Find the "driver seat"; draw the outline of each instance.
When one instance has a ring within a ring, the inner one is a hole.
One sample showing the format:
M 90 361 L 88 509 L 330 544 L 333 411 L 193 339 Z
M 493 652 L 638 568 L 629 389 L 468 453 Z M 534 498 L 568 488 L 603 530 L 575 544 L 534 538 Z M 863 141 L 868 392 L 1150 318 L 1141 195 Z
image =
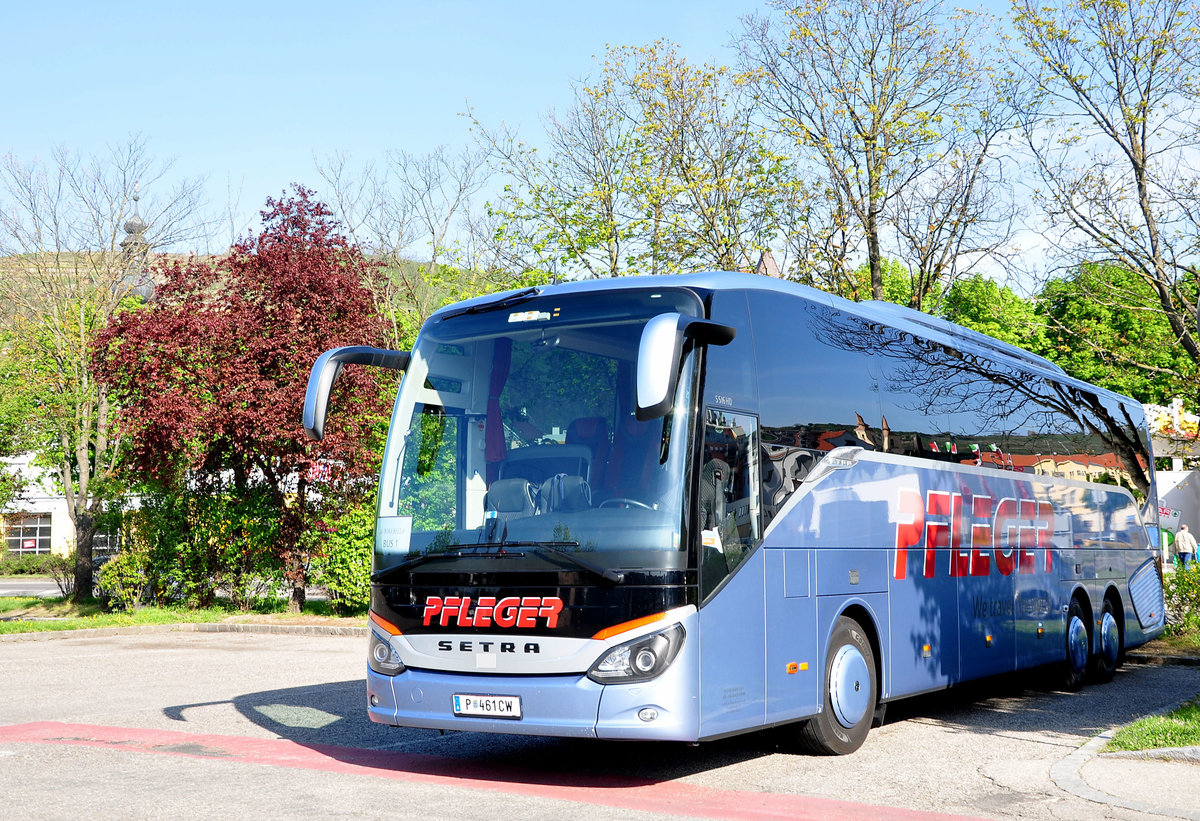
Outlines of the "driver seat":
M 630 415 L 623 419 L 617 429 L 603 482 L 604 498 L 626 497 L 636 499 L 645 499 L 649 496 L 657 495 L 656 471 L 658 467 L 662 428 L 662 420 L 656 420 L 643 422 Z

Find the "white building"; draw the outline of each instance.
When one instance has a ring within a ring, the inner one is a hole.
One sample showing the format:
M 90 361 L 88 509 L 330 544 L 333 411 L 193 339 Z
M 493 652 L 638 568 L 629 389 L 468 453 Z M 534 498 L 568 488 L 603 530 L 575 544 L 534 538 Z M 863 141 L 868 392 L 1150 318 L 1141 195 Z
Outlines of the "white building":
M 0 459 L 8 471 L 17 473 L 25 482 L 24 492 L 7 507 L 0 511 L 4 543 L 11 554 L 19 555 L 52 553 L 66 555 L 74 548 L 75 532 L 68 510 L 66 498 L 58 491 L 51 472 L 32 466 L 32 456 Z

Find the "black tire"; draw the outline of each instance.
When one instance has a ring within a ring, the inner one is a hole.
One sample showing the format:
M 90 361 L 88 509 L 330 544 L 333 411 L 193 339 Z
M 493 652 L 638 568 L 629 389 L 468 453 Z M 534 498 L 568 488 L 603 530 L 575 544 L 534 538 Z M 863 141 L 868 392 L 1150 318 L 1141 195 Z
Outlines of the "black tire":
M 867 635 L 858 622 L 842 615 L 838 620 L 831 638 L 824 669 L 824 706 L 822 712 L 800 725 L 798 741 L 803 748 L 811 752 L 828 755 L 844 755 L 854 752 L 862 745 L 872 725 L 878 697 L 876 679 L 876 659 Z
M 1103 604 L 1098 629 L 1101 649 L 1091 659 L 1091 673 L 1096 682 L 1105 683 L 1112 679 L 1123 655 L 1123 633 L 1112 599 L 1106 597 Z
M 1087 675 L 1088 670 L 1091 644 L 1087 618 L 1083 607 L 1078 598 L 1074 597 L 1069 605 L 1064 648 L 1065 657 L 1062 664 L 1061 687 L 1068 691 L 1076 691 L 1082 687 Z

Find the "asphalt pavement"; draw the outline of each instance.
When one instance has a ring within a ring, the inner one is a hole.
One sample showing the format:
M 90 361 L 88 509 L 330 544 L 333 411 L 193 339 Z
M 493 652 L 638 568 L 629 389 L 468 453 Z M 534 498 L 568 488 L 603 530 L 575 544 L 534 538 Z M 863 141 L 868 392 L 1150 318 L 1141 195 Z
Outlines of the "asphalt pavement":
M 60 597 L 62 593 L 53 579 L 48 577 L 41 577 L 12 576 L 8 577 L 0 577 L 0 597 L 10 597 L 14 596 L 46 598 L 51 597 Z
M 1146 710 L 1165 711 L 1200 692 L 1200 670 L 1173 659 L 1133 656 L 1114 682 L 1069 694 L 1028 688 L 1024 683 L 986 682 L 892 705 L 888 720 L 856 754 L 841 759 L 790 755 L 755 735 L 693 747 L 626 743 L 622 745 L 383 728 L 365 721 L 362 703 L 362 629 L 205 624 L 176 630 L 140 628 L 0 637 L 0 805 L 24 808 L 11 818 L 69 818 L 84 799 L 92 812 L 128 817 L 293 817 L 304 805 L 328 817 L 453 818 L 558 818 L 705 817 L 896 818 L 971 817 L 1068 820 L 1200 818 L 1200 750 L 1154 751 L 1138 757 L 1098 753 L 1108 733 Z M 200 636 L 227 629 L 244 635 Z

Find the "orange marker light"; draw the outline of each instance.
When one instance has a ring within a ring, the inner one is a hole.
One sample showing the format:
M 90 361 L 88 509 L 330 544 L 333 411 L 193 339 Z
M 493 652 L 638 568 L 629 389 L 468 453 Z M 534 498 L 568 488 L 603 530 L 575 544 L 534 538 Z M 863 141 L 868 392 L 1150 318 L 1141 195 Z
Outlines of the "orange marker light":
M 799 670 L 799 666 L 796 662 L 791 662 L 786 665 L 786 669 L 788 674 L 796 674 Z
M 601 630 L 592 636 L 593 639 L 601 640 L 662 620 L 666 618 L 666 613 L 659 613 L 618 624 Z
M 369 620 L 374 623 L 386 632 L 392 635 L 402 635 L 402 631 L 392 623 L 384 619 L 373 611 L 369 611 Z

